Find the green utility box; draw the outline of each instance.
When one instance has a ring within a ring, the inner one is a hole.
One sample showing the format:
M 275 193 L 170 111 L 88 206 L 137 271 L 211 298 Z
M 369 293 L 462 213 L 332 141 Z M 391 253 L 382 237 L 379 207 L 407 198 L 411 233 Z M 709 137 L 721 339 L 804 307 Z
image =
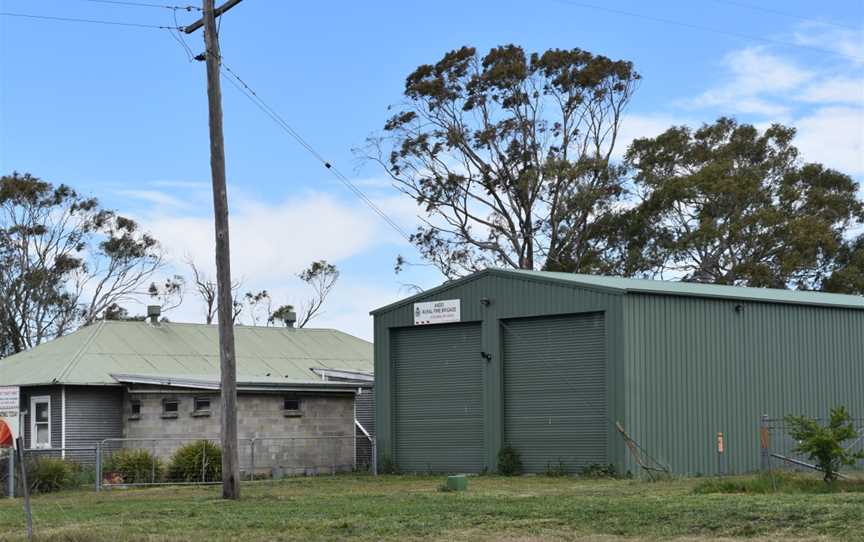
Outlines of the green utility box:
M 447 476 L 447 488 L 452 491 L 463 491 L 467 490 L 467 477 L 464 475 L 456 475 L 452 476 Z

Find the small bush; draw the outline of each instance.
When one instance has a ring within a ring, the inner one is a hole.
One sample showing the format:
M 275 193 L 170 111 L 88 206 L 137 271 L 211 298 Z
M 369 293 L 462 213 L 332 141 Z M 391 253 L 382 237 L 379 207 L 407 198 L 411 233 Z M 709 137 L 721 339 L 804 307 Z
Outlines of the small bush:
M 787 416 L 786 421 L 791 427 L 789 433 L 792 438 L 798 442 L 795 451 L 804 454 L 817 465 L 822 472 L 824 481 L 829 484 L 833 483 L 838 477 L 839 470 L 844 466 L 851 466 L 864 457 L 864 451 L 853 452 L 847 448 L 846 441 L 853 441 L 859 437 L 851 416 L 843 406 L 831 410 L 829 422 L 824 427 L 815 420 L 804 416 Z
M 169 481 L 182 482 L 217 481 L 221 480 L 222 456 L 221 448 L 217 445 L 206 440 L 202 440 L 185 445 L 177 450 L 172 457 L 168 470 L 168 477 Z
M 106 478 L 111 480 L 111 483 L 122 483 L 129 484 L 159 481 L 162 477 L 163 466 L 161 461 L 146 450 L 138 450 L 124 449 L 114 453 L 103 469 Z M 200 477 L 200 467 L 198 473 Z
M 498 454 L 498 471 L 500 475 L 511 476 L 520 474 L 522 471 L 522 465 L 520 453 L 513 447 L 509 445 L 502 447 Z
M 389 455 L 382 456 L 380 467 L 380 473 L 385 474 L 398 474 L 399 470 L 398 466 Z
M 35 459 L 27 465 L 27 481 L 32 492 L 37 493 L 47 493 L 70 488 L 75 485 L 74 469 L 72 464 L 58 458 L 43 457 Z
M 595 463 L 588 466 L 581 470 L 580 475 L 581 477 L 590 478 L 615 478 L 617 474 L 615 466 L 612 464 L 601 464 Z
M 545 476 L 552 477 L 564 477 L 569 475 L 569 472 L 565 464 L 559 459 L 557 463 L 558 464 L 548 463 L 547 464 L 544 472 Z

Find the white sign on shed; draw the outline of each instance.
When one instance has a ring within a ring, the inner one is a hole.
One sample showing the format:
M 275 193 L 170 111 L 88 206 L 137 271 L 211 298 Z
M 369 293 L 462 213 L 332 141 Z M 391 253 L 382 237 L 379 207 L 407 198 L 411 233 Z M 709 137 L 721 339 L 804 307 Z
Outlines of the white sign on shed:
M 0 388 L 0 447 L 7 447 L 12 445 L 12 441 L 18 436 L 19 429 L 20 399 L 20 388 L 16 386 L 4 386 Z
M 460 303 L 460 299 L 447 300 L 428 302 L 414 303 L 414 325 L 419 325 L 436 324 L 457 322 L 461 322 Z

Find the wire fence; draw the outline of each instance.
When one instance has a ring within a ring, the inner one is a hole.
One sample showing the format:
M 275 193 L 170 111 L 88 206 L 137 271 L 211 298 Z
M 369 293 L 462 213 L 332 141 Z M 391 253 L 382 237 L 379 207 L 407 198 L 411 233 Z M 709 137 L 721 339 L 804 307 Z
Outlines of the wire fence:
M 219 436 L 189 436 L 176 438 L 114 438 L 101 440 L 91 447 L 39 449 L 24 449 L 24 464 L 32 491 L 42 479 L 56 477 L 50 470 L 58 468 L 58 461 L 62 462 L 64 488 L 90 487 L 97 491 L 117 487 L 164 485 L 201 485 L 221 483 L 221 442 Z M 269 436 L 237 439 L 241 481 L 271 480 L 299 476 L 333 475 L 348 472 L 371 472 L 376 475 L 377 452 L 373 436 L 362 433 L 336 436 Z M 12 449 L 0 449 L 0 496 L 21 495 L 19 464 Z
M 800 443 L 791 436 L 791 426 L 785 418 L 773 418 L 763 414 L 761 421 L 760 437 L 761 457 L 761 471 L 767 471 L 776 469 L 791 470 L 818 470 L 811 459 L 796 450 Z M 864 418 L 853 418 L 851 421 L 859 437 L 844 443 L 844 447 L 851 452 L 858 452 L 864 450 Z M 847 468 L 857 470 L 864 470 L 864 458 Z M 817 418 L 816 421 L 824 424 L 827 420 Z

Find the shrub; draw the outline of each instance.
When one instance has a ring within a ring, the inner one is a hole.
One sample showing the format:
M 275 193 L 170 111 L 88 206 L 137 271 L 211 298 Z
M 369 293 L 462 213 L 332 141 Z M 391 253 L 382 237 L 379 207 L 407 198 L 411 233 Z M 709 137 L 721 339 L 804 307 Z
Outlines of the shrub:
M 106 477 L 114 483 L 124 483 L 129 484 L 159 481 L 162 476 L 163 466 L 161 461 L 146 450 L 123 449 L 114 453 L 103 469 Z M 200 477 L 200 467 L 198 473 Z
M 857 460 L 864 458 L 864 451 L 852 452 L 845 447 L 844 442 L 858 438 L 858 434 L 855 428 L 851 417 L 843 406 L 831 410 L 830 416 L 827 426 L 822 426 L 814 419 L 804 416 L 787 416 L 786 421 L 791 427 L 789 433 L 798 443 L 794 449 L 796 452 L 806 454 L 817 466 L 822 471 L 824 481 L 830 485 L 838 476 L 839 469 L 843 466 L 853 465 Z
M 519 475 L 522 471 L 522 466 L 521 457 L 518 451 L 513 447 L 509 445 L 505 445 L 498 453 L 498 473 L 507 476 Z
M 615 478 L 617 474 L 615 466 L 612 464 L 602 464 L 596 463 L 587 466 L 580 471 L 580 476 L 587 478 Z
M 559 458 L 557 464 L 553 463 L 547 463 L 546 467 L 544 472 L 545 476 L 552 477 L 562 477 L 570 475 L 565 464 Z
M 381 474 L 398 474 L 399 470 L 398 466 L 389 455 L 384 455 L 381 460 L 380 469 Z
M 172 457 L 168 470 L 169 481 L 182 482 L 216 481 L 221 480 L 222 454 L 219 446 L 206 440 L 202 440 L 185 445 L 177 450 Z
M 75 481 L 73 465 L 61 459 L 46 457 L 41 457 L 35 459 L 27 465 L 27 481 L 31 489 L 35 493 L 45 493 L 57 491 L 72 487 Z

